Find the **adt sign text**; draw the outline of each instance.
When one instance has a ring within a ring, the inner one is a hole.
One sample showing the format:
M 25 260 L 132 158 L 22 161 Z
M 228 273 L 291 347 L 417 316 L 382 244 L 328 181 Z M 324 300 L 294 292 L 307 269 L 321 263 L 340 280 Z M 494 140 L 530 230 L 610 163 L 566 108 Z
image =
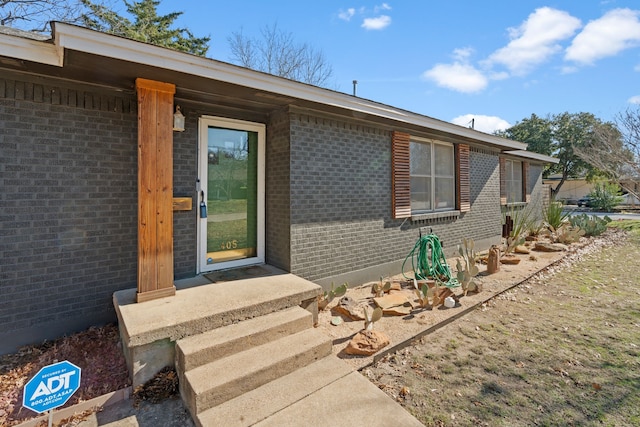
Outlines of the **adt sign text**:
M 56 408 L 65 404 L 78 389 L 80 385 L 81 369 L 68 361 L 63 361 L 42 368 L 25 386 L 23 396 L 23 406 L 36 412 L 41 413 Z

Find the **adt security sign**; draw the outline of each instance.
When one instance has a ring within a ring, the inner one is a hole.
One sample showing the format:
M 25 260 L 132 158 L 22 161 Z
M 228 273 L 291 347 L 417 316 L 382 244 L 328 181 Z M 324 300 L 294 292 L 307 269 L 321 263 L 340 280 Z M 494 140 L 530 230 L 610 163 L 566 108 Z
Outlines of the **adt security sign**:
M 63 361 L 42 368 L 25 386 L 23 396 L 23 406 L 36 412 L 41 413 L 56 408 L 65 404 L 78 389 L 80 385 L 81 369 L 68 361 Z

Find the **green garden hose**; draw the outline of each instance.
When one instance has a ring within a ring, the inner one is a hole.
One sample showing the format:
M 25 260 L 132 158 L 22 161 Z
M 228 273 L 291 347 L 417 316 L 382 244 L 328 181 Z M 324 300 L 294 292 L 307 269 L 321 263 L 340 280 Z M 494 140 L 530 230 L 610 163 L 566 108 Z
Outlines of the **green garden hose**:
M 420 237 L 402 264 L 402 268 L 403 276 L 407 279 L 411 279 L 405 275 L 405 265 L 410 258 L 416 280 L 434 279 L 441 285 L 451 288 L 461 286 L 456 278 L 452 277 L 449 266 L 446 261 L 440 240 L 437 235 L 432 233 Z

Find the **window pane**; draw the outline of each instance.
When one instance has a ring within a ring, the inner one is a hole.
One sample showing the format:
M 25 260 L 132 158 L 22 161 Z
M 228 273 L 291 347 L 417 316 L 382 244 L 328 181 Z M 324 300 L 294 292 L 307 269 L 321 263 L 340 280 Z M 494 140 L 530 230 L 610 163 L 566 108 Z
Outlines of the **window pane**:
M 507 194 L 507 202 L 510 203 L 523 202 L 522 185 L 522 162 L 511 160 L 507 160 L 505 164 L 506 168 L 506 181 L 505 179 Z
M 455 187 L 453 178 L 435 178 L 435 209 L 453 209 L 455 204 Z
M 410 144 L 410 171 L 411 175 L 431 175 L 431 145 L 422 143 L 412 142 Z
M 521 183 L 522 173 L 522 163 L 518 161 L 513 161 L 513 180 L 516 181 L 520 181 Z
M 452 146 L 438 144 L 434 144 L 434 149 L 435 171 L 436 175 L 441 176 L 454 176 L 454 152 Z
M 411 207 L 413 211 L 423 211 L 431 209 L 431 179 L 427 177 L 411 177 Z

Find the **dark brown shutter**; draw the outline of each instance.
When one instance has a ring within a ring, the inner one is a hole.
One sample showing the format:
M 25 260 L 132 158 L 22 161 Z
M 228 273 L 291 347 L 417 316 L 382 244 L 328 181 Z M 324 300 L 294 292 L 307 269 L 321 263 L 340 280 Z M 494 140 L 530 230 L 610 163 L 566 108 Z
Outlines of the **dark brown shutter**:
M 529 163 L 527 162 L 522 162 L 522 191 L 524 202 L 529 203 L 531 199 L 531 194 L 529 190 L 528 180 L 529 172 Z
M 504 158 L 500 157 L 499 160 L 499 164 L 500 186 L 500 205 L 507 205 L 507 200 L 506 177 L 506 163 Z
M 392 214 L 394 219 L 411 217 L 410 171 L 410 134 L 394 131 L 392 135 Z
M 456 171 L 457 195 L 456 193 L 456 208 L 461 212 L 467 212 L 471 210 L 470 191 L 470 177 L 469 146 L 466 144 L 456 144 L 455 147 Z

